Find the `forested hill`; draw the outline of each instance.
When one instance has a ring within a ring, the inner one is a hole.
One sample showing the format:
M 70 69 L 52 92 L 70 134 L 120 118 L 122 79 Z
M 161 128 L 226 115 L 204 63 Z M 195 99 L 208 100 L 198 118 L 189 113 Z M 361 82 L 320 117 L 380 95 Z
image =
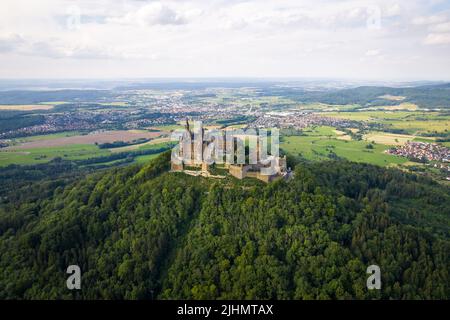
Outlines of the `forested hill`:
M 450 205 L 450 189 L 430 181 L 394 170 L 340 161 L 296 165 L 296 178 L 288 182 L 280 181 L 265 185 L 256 181 L 214 180 L 167 172 L 169 157 L 167 153 L 143 167 L 131 166 L 90 175 L 68 186 L 58 188 L 53 192 L 42 191 L 46 196 L 28 203 L 3 205 L 0 212 L 0 298 L 51 299 L 149 299 L 153 298 L 224 299 L 321 299 L 348 298 L 361 299 L 378 298 L 449 299 Z M 82 272 L 81 290 L 69 291 L 66 287 L 66 267 L 73 264 L 80 265 Z M 366 268 L 373 263 L 381 267 L 382 290 L 367 290 L 366 285 Z
M 374 106 L 397 105 L 407 102 L 416 104 L 422 108 L 431 108 L 448 109 L 450 106 L 450 83 L 438 84 L 418 86 L 402 87 L 370 86 L 362 86 L 353 88 L 311 91 L 299 90 L 298 88 L 282 87 L 276 87 L 264 90 L 266 95 L 273 95 L 287 97 L 299 102 L 306 103 L 312 103 L 319 102 L 327 104 L 347 105 L 348 104 L 358 104 L 361 106 Z M 387 96 L 396 96 L 401 99 L 386 99 Z

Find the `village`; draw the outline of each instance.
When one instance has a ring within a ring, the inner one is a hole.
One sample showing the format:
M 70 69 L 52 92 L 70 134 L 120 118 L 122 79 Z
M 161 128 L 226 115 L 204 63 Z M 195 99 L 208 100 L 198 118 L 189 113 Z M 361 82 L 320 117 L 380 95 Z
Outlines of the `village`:
M 387 153 L 394 155 L 405 157 L 411 159 L 425 161 L 433 161 L 450 163 L 450 150 L 447 148 L 441 145 L 433 143 L 417 142 L 407 142 L 405 145 L 398 147 L 393 148 L 388 150 Z
M 249 128 L 266 128 L 270 127 L 303 129 L 313 125 L 321 125 L 346 128 L 360 126 L 354 121 L 326 116 L 309 112 L 300 112 L 268 112 L 259 116 L 255 121 L 249 124 Z

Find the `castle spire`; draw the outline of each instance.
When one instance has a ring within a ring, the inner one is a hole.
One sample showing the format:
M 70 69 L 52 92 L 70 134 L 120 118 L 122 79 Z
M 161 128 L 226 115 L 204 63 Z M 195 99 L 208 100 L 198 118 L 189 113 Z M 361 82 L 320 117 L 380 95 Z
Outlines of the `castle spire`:
M 186 122 L 185 126 L 186 130 L 190 132 L 189 121 L 187 116 L 186 118 Z

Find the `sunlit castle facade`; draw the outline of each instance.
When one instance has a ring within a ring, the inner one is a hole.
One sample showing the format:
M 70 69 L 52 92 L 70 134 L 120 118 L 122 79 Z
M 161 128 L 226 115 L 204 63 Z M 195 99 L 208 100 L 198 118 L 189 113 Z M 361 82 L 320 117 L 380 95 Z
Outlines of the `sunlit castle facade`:
M 172 151 L 171 170 L 175 172 L 183 172 L 194 175 L 200 175 L 212 177 L 224 177 L 215 175 L 210 171 L 225 170 L 233 176 L 239 179 L 251 177 L 267 182 L 285 176 L 288 172 L 286 165 L 286 157 L 278 156 L 278 130 L 275 135 L 272 129 L 271 134 L 271 155 L 267 153 L 268 140 L 267 133 L 263 129 L 258 133 L 253 129 L 244 131 L 239 129 L 235 130 L 205 130 L 200 122 L 195 122 L 194 129 L 190 127 L 187 119 L 184 130 L 177 130 L 172 135 L 172 140 L 180 142 Z

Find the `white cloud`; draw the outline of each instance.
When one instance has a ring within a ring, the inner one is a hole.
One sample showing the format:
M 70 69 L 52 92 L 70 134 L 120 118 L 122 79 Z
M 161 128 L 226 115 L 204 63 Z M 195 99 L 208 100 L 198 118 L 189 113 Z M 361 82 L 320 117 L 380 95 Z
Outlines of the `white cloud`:
M 0 36 L 0 53 L 3 52 L 10 52 L 14 51 L 24 43 L 24 40 L 17 34 L 10 34 L 6 35 Z
M 44 75 L 62 70 L 70 77 L 83 77 L 83 72 L 105 76 L 260 76 L 301 76 L 354 77 L 362 74 L 372 77 L 412 76 L 416 73 L 425 77 L 437 77 L 450 74 L 450 62 L 448 57 L 449 11 L 439 10 L 422 0 L 398 0 L 393 3 L 389 0 L 345 0 L 341 1 L 321 0 L 310 1 L 304 0 L 232 0 L 166 0 L 162 1 L 114 0 L 42 0 L 38 1 L 18 0 L 2 0 L 0 14 L 0 78 L 17 74 Z M 418 57 L 412 68 L 411 53 Z M 31 61 L 39 61 L 38 65 L 30 67 Z M 80 21 L 75 27 L 70 23 Z
M 402 7 L 397 3 L 392 5 L 387 6 L 387 7 L 384 11 L 384 15 L 389 16 L 387 17 L 392 17 L 397 16 L 402 14 Z
M 164 4 L 160 2 L 154 2 L 141 7 L 136 10 L 132 11 L 121 17 L 108 19 L 108 21 L 113 23 L 130 24 L 137 24 L 141 26 L 164 25 L 179 25 L 186 24 L 188 21 L 189 14 L 185 14 Z
M 441 45 L 450 44 L 450 33 L 430 33 L 426 38 L 424 42 L 429 45 Z
M 437 32 L 450 32 L 450 21 L 448 21 L 448 22 L 436 24 L 430 27 L 430 31 Z
M 447 20 L 446 16 L 442 15 L 433 15 L 431 16 L 423 16 L 417 17 L 412 20 L 412 23 L 415 25 L 428 25 L 445 22 Z
M 145 55 L 131 48 L 122 48 L 115 46 L 104 46 L 100 44 L 89 43 L 83 40 L 77 43 L 66 43 L 58 39 L 50 38 L 44 39 L 37 41 L 31 41 L 30 39 L 24 38 L 16 34 L 4 36 L 0 36 L 0 53 L 3 52 L 9 53 L 13 52 L 27 56 L 35 56 L 59 59 L 69 58 L 74 59 L 155 59 L 157 54 Z
M 365 54 L 367 56 L 376 56 L 380 54 L 380 50 L 370 49 L 372 50 L 367 50 Z

